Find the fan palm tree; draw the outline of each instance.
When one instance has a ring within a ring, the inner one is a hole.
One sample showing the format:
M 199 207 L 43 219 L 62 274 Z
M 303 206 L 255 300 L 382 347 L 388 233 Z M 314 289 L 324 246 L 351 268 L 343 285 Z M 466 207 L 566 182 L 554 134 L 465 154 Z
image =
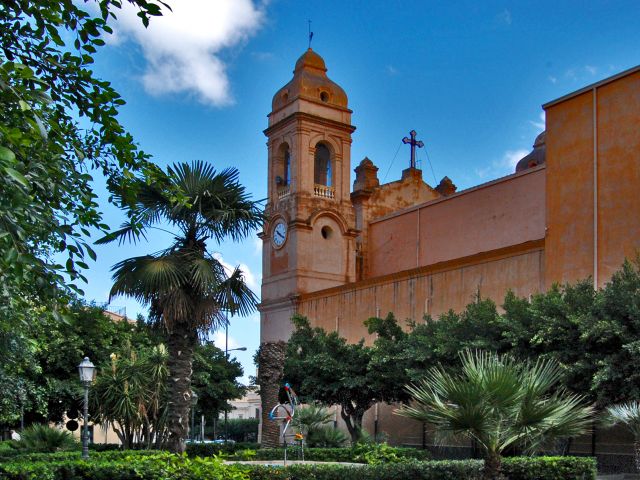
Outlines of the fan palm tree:
M 397 410 L 397 414 L 433 424 L 440 437 L 462 436 L 476 442 L 485 455 L 484 479 L 493 480 L 501 478 L 501 452 L 510 447 L 518 447 L 530 452 L 534 451 L 554 438 L 575 436 L 587 430 L 592 412 L 591 408 L 583 405 L 581 397 L 568 394 L 556 386 L 561 377 L 561 370 L 557 364 L 541 360 L 534 364 L 517 362 L 510 357 L 484 352 L 463 351 L 461 355 L 462 367 L 460 373 L 450 373 L 440 366 L 430 369 L 422 381 L 407 387 L 414 401 L 412 405 L 404 406 Z
M 640 403 L 636 401 L 615 405 L 607 407 L 603 420 L 604 425 L 611 427 L 618 424 L 622 424 L 630 430 L 634 437 L 634 448 L 636 469 L 640 472 Z
M 169 376 L 167 382 L 168 406 L 167 414 L 168 448 L 175 452 L 183 453 L 188 433 L 193 352 L 198 340 L 198 334 L 216 329 L 225 324 L 227 313 L 245 315 L 253 311 L 257 302 L 256 296 L 245 283 L 242 271 L 238 267 L 232 272 L 227 272 L 221 262 L 207 250 L 207 239 L 218 243 L 227 238 L 237 241 L 247 237 L 261 225 L 262 215 L 257 202 L 252 201 L 238 180 L 238 170 L 231 168 L 218 172 L 212 167 L 202 162 L 175 164 L 169 167 L 161 184 L 149 184 L 143 180 L 138 181 L 133 192 L 121 192 L 117 200 L 127 211 L 129 219 L 122 227 L 103 238 L 98 243 L 137 241 L 141 238 L 145 239 L 149 229 L 164 230 L 157 225 L 168 225 L 174 237 L 171 247 L 153 254 L 129 258 L 118 263 L 112 268 L 114 284 L 109 295 L 131 296 L 149 307 L 149 321 L 161 324 L 167 332 L 168 363 Z

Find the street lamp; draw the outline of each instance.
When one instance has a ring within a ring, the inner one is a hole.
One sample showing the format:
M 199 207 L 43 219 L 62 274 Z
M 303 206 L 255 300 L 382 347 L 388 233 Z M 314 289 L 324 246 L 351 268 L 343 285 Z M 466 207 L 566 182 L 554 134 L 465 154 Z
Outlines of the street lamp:
M 197 404 L 198 398 L 198 396 L 196 392 L 192 391 L 191 396 L 191 441 L 194 442 L 195 440 L 195 409 Z
M 88 445 L 89 441 L 88 428 L 88 420 L 89 386 L 95 378 L 96 373 L 96 369 L 93 363 L 86 356 L 78 366 L 80 380 L 84 387 L 84 420 L 82 436 L 82 459 L 88 459 L 89 457 Z

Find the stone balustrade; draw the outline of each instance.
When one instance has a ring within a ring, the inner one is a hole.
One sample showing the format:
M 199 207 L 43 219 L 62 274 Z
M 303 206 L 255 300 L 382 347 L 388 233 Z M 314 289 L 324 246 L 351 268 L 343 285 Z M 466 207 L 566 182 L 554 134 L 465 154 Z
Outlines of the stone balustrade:
M 331 199 L 335 198 L 335 188 L 333 187 L 323 185 L 319 184 L 315 184 L 314 187 L 314 196 L 325 198 L 331 198 Z

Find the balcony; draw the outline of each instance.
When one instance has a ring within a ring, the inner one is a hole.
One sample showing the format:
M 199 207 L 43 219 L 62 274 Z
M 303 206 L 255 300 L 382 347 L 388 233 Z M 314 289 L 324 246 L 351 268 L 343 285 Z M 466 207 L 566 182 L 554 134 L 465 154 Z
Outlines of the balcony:
M 314 196 L 323 198 L 327 198 L 331 199 L 335 198 L 335 188 L 333 187 L 323 185 L 319 184 L 314 184 Z
M 277 195 L 278 199 L 281 199 L 288 196 L 290 193 L 290 185 L 285 185 L 277 188 Z

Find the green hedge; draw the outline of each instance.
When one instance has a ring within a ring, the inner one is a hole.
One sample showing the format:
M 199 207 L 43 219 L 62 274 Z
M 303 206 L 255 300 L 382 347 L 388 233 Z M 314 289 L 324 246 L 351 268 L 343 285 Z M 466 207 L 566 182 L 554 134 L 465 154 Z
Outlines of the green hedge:
M 249 473 L 239 465 L 223 464 L 222 460 L 216 457 L 206 458 L 174 455 L 164 452 L 134 452 L 109 452 L 104 454 L 96 453 L 87 461 L 82 461 L 76 453 L 74 458 L 65 458 L 65 455 L 53 454 L 52 458 L 27 461 L 22 459 L 0 464 L 0 478 L 8 480 L 169 480 L 177 479 L 184 480 L 250 480 Z
M 285 469 L 265 466 L 253 466 L 248 469 L 251 480 L 459 480 L 480 480 L 482 476 L 483 462 L 479 460 L 454 460 L 452 461 L 417 461 L 363 466 L 311 465 L 291 465 Z M 518 457 L 505 459 L 503 463 L 503 473 L 508 480 L 594 480 L 596 476 L 596 464 L 593 458 L 562 457 Z
M 371 459 L 379 458 L 382 460 L 405 459 L 427 460 L 431 458 L 429 451 L 412 448 L 403 448 L 391 447 L 385 444 L 359 445 L 354 448 L 304 448 L 304 456 L 306 460 L 329 462 L 371 463 Z M 284 449 L 257 448 L 257 444 L 238 444 L 226 446 L 219 444 L 188 444 L 187 449 L 187 455 L 211 456 L 223 453 L 230 459 L 243 460 L 282 460 L 284 456 Z M 288 457 L 295 460 L 299 455 L 299 448 L 290 447 L 288 451 Z M 248 456 L 246 450 L 251 450 Z
M 591 457 L 512 457 L 503 459 L 503 470 L 510 480 L 532 480 L 536 479 L 553 480 L 588 480 L 595 479 L 597 470 L 596 459 Z
M 187 443 L 186 452 L 189 456 L 202 456 L 202 457 L 224 454 L 230 455 L 238 451 L 249 449 L 256 450 L 260 448 L 259 444 L 252 442 L 239 442 L 233 443 L 229 442 L 225 444 L 223 443 L 218 444 L 208 443 Z
M 286 468 L 250 465 L 226 465 L 218 458 L 193 458 L 149 451 L 94 453 L 89 461 L 82 461 L 77 452 L 62 452 L 54 454 L 31 454 L 0 465 L 0 478 L 10 480 L 167 480 L 171 479 L 192 480 L 416 480 L 480 480 L 483 464 L 481 460 L 449 461 L 412 461 L 374 465 L 351 466 L 329 465 L 292 465 Z M 590 458 L 561 457 L 517 457 L 504 459 L 503 472 L 509 480 L 594 480 L 596 473 L 595 459 Z

